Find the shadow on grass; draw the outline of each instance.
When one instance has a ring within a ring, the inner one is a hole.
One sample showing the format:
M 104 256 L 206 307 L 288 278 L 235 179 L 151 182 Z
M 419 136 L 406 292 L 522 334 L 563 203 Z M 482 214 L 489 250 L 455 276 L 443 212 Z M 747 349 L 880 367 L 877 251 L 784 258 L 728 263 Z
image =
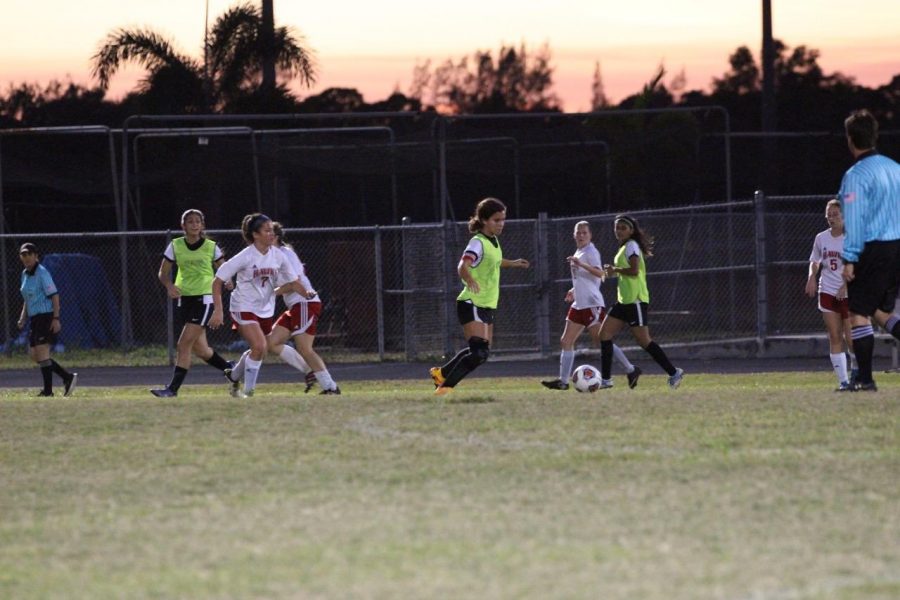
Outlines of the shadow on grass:
M 460 396 L 454 397 L 452 396 L 447 398 L 444 401 L 449 404 L 486 404 L 495 402 L 495 399 L 489 396 Z

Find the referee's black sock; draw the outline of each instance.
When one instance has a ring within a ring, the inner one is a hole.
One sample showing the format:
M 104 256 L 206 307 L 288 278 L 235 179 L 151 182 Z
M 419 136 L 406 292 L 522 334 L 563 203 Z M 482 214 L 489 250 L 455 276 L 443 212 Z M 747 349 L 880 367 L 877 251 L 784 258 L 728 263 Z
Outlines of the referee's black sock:
M 206 363 L 213 367 L 223 371 L 227 369 L 231 368 L 231 364 L 218 354 L 214 350 L 212 355 L 209 359 L 205 359 Z
M 852 327 L 851 331 L 854 353 L 856 354 L 859 371 L 857 378 L 857 382 L 862 383 L 873 383 L 872 367 L 874 348 L 874 331 L 872 325 L 864 325 Z
M 54 360 L 50 358 L 50 367 L 53 373 L 55 373 L 59 376 L 65 381 L 71 377 L 71 374 Z
M 43 391 L 46 395 L 52 393 L 52 368 L 50 360 L 40 361 L 39 365 L 43 380 Z
M 170 390 L 177 393 L 184 380 L 188 371 L 189 370 L 181 367 L 177 366 L 174 369 L 172 380 L 168 386 Z
M 892 314 L 887 320 L 885 325 L 885 329 L 896 339 L 900 340 L 900 316 Z
M 611 377 L 611 370 L 613 355 L 613 344 L 612 340 L 601 340 L 600 344 L 601 354 L 601 378 L 608 381 Z

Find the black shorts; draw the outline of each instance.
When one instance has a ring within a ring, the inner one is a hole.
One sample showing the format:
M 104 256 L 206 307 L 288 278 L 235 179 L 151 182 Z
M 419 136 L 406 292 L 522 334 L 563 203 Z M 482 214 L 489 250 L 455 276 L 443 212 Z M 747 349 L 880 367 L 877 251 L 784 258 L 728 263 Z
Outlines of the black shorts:
M 467 301 L 457 301 L 457 312 L 459 321 L 462 326 L 474 321 L 482 322 L 488 325 L 492 325 L 494 321 L 494 317 L 495 309 L 478 307 Z
M 181 318 L 183 319 L 184 325 L 188 323 L 205 327 L 212 316 L 214 306 L 211 301 L 211 295 L 207 296 L 182 296 L 179 300 L 178 304 Z M 210 298 L 209 303 L 206 303 L 206 298 Z
M 52 331 L 53 313 L 42 313 L 30 317 L 29 338 L 29 345 L 33 347 L 46 344 L 53 345 L 56 340 L 56 336 Z
M 900 282 L 900 240 L 886 242 L 876 241 L 866 243 L 854 270 L 854 279 L 848 285 L 849 311 L 855 314 L 870 317 L 878 310 L 890 313 L 894 307 Z
M 608 316 L 618 319 L 627 323 L 630 327 L 647 326 L 648 323 L 649 304 L 644 302 L 637 302 L 628 304 L 616 303 L 608 313 Z

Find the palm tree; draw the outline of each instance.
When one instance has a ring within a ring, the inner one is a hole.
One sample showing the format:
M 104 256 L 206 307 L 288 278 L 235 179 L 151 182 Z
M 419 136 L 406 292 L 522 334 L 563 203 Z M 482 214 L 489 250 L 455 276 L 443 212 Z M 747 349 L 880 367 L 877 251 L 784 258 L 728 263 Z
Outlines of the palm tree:
M 284 83 L 263 90 L 265 46 L 264 20 L 260 9 L 248 3 L 242 3 L 229 9 L 217 18 L 204 44 L 209 63 L 206 68 L 197 60 L 176 50 L 175 46 L 163 36 L 149 29 L 115 29 L 108 35 L 98 51 L 92 58 L 93 74 L 105 90 L 112 77 L 123 64 L 133 62 L 147 69 L 148 73 L 137 89 L 154 107 L 171 112 L 215 110 L 228 111 L 233 107 L 245 105 L 248 97 L 255 97 L 265 102 L 273 96 L 290 96 Z M 298 79 L 309 88 L 316 81 L 316 67 L 312 50 L 303 46 L 304 38 L 288 27 L 278 27 L 271 31 L 275 70 L 285 79 Z

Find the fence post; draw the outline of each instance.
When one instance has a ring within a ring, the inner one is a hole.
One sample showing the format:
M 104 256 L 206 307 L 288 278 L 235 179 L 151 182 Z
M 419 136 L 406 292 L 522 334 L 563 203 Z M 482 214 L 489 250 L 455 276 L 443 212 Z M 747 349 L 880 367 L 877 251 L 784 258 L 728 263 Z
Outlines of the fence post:
M 757 190 L 754 194 L 756 249 L 755 255 L 756 261 L 757 295 L 757 338 L 758 356 L 765 356 L 765 346 L 768 328 L 768 300 L 767 281 L 765 212 L 766 197 L 763 191 Z
M 402 301 L 403 327 L 403 348 L 407 361 L 414 361 L 417 357 L 417 352 L 414 344 L 413 329 L 409 310 L 410 290 L 412 283 L 410 272 L 412 262 L 407 258 L 411 251 L 410 247 L 413 242 L 408 239 L 409 226 L 413 223 L 409 216 L 401 217 L 400 246 L 401 270 L 403 295 L 401 297 Z
M 454 350 L 451 332 L 455 325 L 454 318 L 456 314 L 456 310 L 451 310 L 451 306 L 455 306 L 455 298 L 453 293 L 456 269 L 452 268 L 453 258 L 457 249 L 448 250 L 450 243 L 455 245 L 454 222 L 444 218 L 442 232 L 443 236 L 442 253 L 442 262 L 445 274 L 442 278 L 444 290 L 442 303 L 445 313 L 445 340 L 444 347 L 445 355 L 452 356 Z
M 11 356 L 12 352 L 12 340 L 8 315 L 9 315 L 8 285 L 7 274 L 7 257 L 6 252 L 7 240 L 4 238 L 0 238 L 0 270 L 2 270 L 2 284 L 4 327 L 4 336 L 5 352 L 7 356 Z M 0 151 L 0 235 L 5 234 L 5 214 L 3 192 L 2 161 L 2 151 Z
M 172 368 L 175 364 L 175 355 L 174 346 L 175 342 L 174 333 L 174 317 L 173 302 L 166 292 L 165 296 L 167 304 L 166 314 L 167 332 L 167 345 L 169 365 Z M 166 236 L 167 246 L 172 240 L 172 234 L 171 230 L 166 230 Z
M 380 227 L 376 225 L 374 233 L 375 286 L 377 321 L 377 334 L 378 354 L 380 362 L 384 360 L 385 344 L 384 317 L 383 291 L 382 252 L 381 244 L 382 238 Z
M 541 356 L 548 356 L 550 351 L 549 314 L 550 310 L 549 301 L 549 293 L 551 286 L 548 250 L 549 244 L 549 221 L 547 212 L 539 212 L 535 225 L 535 252 L 536 263 L 535 267 L 537 282 L 538 298 L 537 333 Z

